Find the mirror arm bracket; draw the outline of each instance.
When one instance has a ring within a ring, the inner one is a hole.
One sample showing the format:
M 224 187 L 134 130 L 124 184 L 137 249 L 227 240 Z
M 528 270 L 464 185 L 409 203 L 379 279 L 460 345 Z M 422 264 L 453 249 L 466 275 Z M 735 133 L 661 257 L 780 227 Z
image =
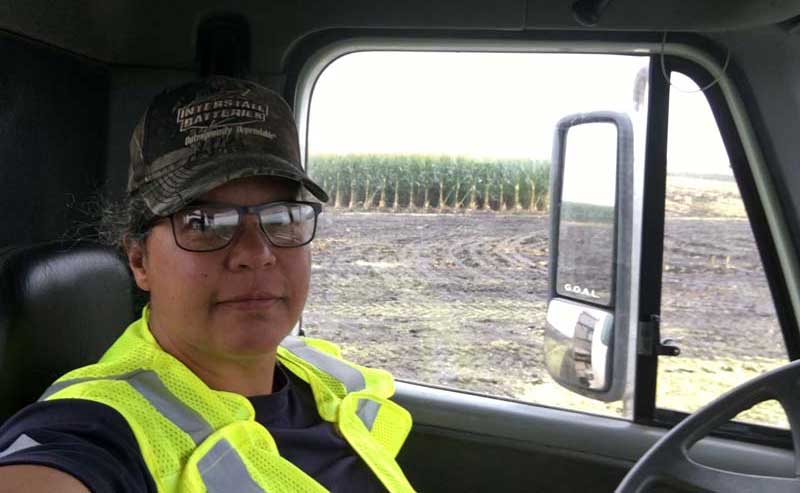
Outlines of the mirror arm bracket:
M 660 340 L 660 316 L 651 314 L 647 320 L 639 322 L 638 346 L 637 351 L 639 355 L 646 356 L 650 356 L 654 355 L 661 356 L 676 356 L 680 355 L 681 349 L 670 339 Z

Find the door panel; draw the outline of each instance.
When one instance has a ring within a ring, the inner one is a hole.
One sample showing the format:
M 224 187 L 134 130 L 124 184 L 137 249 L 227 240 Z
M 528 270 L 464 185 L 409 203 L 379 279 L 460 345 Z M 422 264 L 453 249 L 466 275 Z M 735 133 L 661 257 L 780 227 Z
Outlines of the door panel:
M 402 382 L 398 382 L 395 400 L 411 412 L 415 423 L 412 433 L 398 459 L 417 490 L 422 492 L 471 491 L 525 492 L 612 492 L 632 464 L 664 434 L 664 430 L 639 425 L 622 420 L 508 401 Z M 706 464 L 743 472 L 792 476 L 794 464 L 792 451 L 716 438 L 706 438 L 695 446 L 691 456 Z

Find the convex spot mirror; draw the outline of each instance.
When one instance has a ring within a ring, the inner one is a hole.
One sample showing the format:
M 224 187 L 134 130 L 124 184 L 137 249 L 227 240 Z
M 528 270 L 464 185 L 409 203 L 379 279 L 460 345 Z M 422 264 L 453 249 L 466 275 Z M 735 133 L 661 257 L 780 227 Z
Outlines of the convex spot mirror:
M 632 215 L 633 131 L 628 115 L 611 112 L 595 112 L 568 116 L 559 121 L 555 134 L 551 172 L 550 209 L 551 218 L 549 275 L 550 291 L 544 344 L 546 367 L 556 382 L 581 395 L 604 401 L 621 400 L 625 387 L 630 296 L 629 292 Z
M 546 336 L 544 346 L 546 367 L 557 382 L 568 387 L 578 385 L 582 388 L 599 392 L 608 391 L 610 384 L 609 377 L 612 370 L 610 357 L 612 353 L 610 347 L 613 315 L 606 311 L 589 307 L 583 304 L 557 298 L 550 301 L 548 306 Z

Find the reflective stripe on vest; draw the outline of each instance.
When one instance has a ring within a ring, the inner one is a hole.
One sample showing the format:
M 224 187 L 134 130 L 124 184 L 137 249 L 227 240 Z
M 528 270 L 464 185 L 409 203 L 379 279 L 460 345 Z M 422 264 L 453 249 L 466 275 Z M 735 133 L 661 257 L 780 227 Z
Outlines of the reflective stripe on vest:
M 303 340 L 297 337 L 289 336 L 280 345 L 297 357 L 311 364 L 340 382 L 344 385 L 347 393 L 357 392 L 366 388 L 366 382 L 361 372 L 333 356 L 320 351 L 310 346 Z M 380 404 L 372 400 L 360 399 L 356 413 L 369 431 L 371 430 L 380 409 Z
M 23 433 L 12 443 L 4 450 L 0 454 L 0 458 L 2 458 L 13 453 L 33 447 L 37 446 L 41 444 L 27 435 Z
M 138 391 L 156 410 L 192 438 L 196 445 L 201 444 L 214 431 L 210 424 L 197 412 L 182 402 L 169 391 L 156 372 L 149 370 L 139 370 L 125 374 L 98 378 L 85 377 L 58 382 L 49 387 L 39 400 L 44 400 L 57 392 L 74 385 L 90 381 L 112 380 L 125 381 Z M 206 455 L 198 462 L 201 476 L 207 488 L 208 493 L 219 493 L 234 491 L 244 493 L 264 493 L 249 474 L 240 456 L 227 440 L 223 439 L 216 443 Z
M 208 493 L 227 493 L 233 491 L 237 493 L 263 493 L 263 489 L 251 478 L 241 457 L 226 439 L 221 439 L 206 453 L 198 463 L 198 469 L 205 485 Z
M 186 405 L 174 396 L 163 383 L 157 373 L 151 370 L 137 370 L 126 374 L 99 378 L 84 377 L 55 383 L 47 389 L 39 400 L 44 400 L 57 392 L 73 385 L 89 381 L 106 380 L 126 381 L 134 388 L 157 410 L 170 421 L 191 437 L 195 444 L 199 444 L 213 432 L 213 428 L 204 419 L 200 414 Z

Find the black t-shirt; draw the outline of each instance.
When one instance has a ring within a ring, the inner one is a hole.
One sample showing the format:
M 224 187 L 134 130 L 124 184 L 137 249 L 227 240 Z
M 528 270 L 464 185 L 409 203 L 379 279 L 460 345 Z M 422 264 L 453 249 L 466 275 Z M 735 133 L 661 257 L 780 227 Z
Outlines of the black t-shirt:
M 58 399 L 32 404 L 8 420 L 0 429 L 0 465 L 33 464 L 49 466 L 63 471 L 79 479 L 94 493 L 156 493 L 155 485 L 144 462 L 134 435 L 124 418 L 111 407 L 93 401 L 74 399 Z M 327 488 L 332 493 L 353 492 L 376 493 L 386 491 L 365 463 L 337 433 L 332 425 L 319 417 L 310 387 L 299 378 L 276 367 L 274 393 L 249 398 L 255 409 L 257 421 L 267 428 L 277 444 L 280 454 Z M 2 455 L 23 434 L 40 444 Z

